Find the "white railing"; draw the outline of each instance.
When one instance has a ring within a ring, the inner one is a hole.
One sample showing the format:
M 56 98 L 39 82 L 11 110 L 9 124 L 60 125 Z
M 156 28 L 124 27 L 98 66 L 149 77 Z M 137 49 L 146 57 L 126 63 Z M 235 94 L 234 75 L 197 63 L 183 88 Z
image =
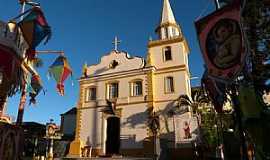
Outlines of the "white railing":
M 7 47 L 13 50 L 19 57 L 23 58 L 25 57 L 25 53 L 28 48 L 28 45 L 24 38 L 22 33 L 19 27 L 15 27 L 17 28 L 12 32 L 10 31 L 8 26 L 7 23 L 0 21 L 0 45 Z

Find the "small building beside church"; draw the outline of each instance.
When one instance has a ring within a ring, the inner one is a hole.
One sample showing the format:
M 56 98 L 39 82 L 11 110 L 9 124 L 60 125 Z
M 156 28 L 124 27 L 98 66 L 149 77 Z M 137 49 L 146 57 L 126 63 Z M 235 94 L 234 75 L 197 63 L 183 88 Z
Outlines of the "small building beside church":
M 77 108 L 74 107 L 72 108 L 66 112 L 60 115 L 61 117 L 60 133 L 61 132 L 63 134 L 62 139 L 67 140 L 73 140 L 75 136 L 76 122 Z
M 160 130 L 159 135 L 161 150 L 174 149 L 184 147 L 191 147 L 191 142 L 196 139 L 196 134 L 197 124 L 190 112 L 186 112 L 176 117 L 167 117 L 165 113 L 174 107 L 178 105 L 177 99 L 182 93 L 190 96 L 191 92 L 190 81 L 190 75 L 188 63 L 189 47 L 180 27 L 176 21 L 170 5 L 169 0 L 164 0 L 162 13 L 160 23 L 155 30 L 159 38 L 156 40 L 150 40 L 148 46 L 147 59 L 130 55 L 126 52 L 116 49 L 111 51 L 102 57 L 99 64 L 91 65 L 84 68 L 83 76 L 79 79 L 80 91 L 77 107 L 77 114 L 75 140 L 70 144 L 69 156 L 79 157 L 82 153 L 81 149 L 85 146 L 92 146 L 92 156 L 114 154 L 119 154 L 129 156 L 146 156 L 149 149 L 149 142 L 151 140 L 147 123 L 149 116 L 148 111 L 150 107 L 156 113 L 160 113 Z M 115 110 L 115 114 L 109 114 L 101 111 L 107 106 L 107 100 L 115 102 L 116 106 Z M 184 130 L 185 125 L 189 125 L 191 137 L 186 137 Z

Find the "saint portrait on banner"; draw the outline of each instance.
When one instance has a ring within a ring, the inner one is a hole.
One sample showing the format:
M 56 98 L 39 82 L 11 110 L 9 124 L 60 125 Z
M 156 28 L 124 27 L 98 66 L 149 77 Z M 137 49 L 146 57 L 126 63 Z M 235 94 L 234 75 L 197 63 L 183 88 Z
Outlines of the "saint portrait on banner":
M 209 76 L 213 77 L 220 80 L 225 83 L 231 83 L 243 69 L 245 64 L 247 52 L 244 42 L 245 37 L 244 36 L 241 29 L 240 14 L 240 1 L 233 1 L 235 2 L 222 8 L 195 22 L 195 24 L 202 53 L 206 66 Z
M 231 67 L 239 63 L 240 63 L 241 53 L 241 45 L 242 41 L 240 28 L 239 27 L 238 22 L 231 19 L 220 19 L 214 26 L 209 33 L 206 42 L 206 47 L 209 58 L 212 62 L 217 68 L 226 69 Z

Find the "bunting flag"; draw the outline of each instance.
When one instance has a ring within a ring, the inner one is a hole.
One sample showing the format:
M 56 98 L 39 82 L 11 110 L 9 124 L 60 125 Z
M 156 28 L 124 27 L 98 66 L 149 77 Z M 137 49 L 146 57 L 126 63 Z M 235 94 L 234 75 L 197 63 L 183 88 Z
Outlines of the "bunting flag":
M 16 56 L 16 55 L 13 50 L 4 46 L 0 45 L 0 71 L 2 76 L 1 81 L 1 91 L 5 92 L 8 96 L 12 96 L 18 92 L 19 90 L 23 85 L 23 71 L 21 67 L 21 62 Z
M 38 94 L 39 94 L 43 87 L 42 88 L 42 84 L 41 79 L 39 75 L 33 75 L 31 79 L 31 82 L 30 87 L 28 84 L 27 90 L 29 91 L 30 101 L 30 105 L 32 104 L 36 104 L 36 99 L 35 99 Z
M 72 74 L 72 70 L 69 64 L 68 63 L 67 58 L 63 56 L 59 56 L 49 68 L 49 74 L 54 78 L 57 83 L 57 87 L 59 94 L 63 96 L 64 94 L 64 82 L 67 78 L 68 76 Z
M 19 22 L 19 25 L 22 31 L 23 35 L 29 46 L 29 49 L 28 49 L 26 54 L 29 59 L 33 58 L 36 56 L 35 49 L 41 42 L 43 40 L 46 38 L 44 45 L 45 44 L 46 44 L 50 38 L 51 36 L 51 29 L 47 22 L 43 13 L 40 7 L 33 7 L 28 15 L 27 14 L 21 22 Z
M 244 40 L 243 35 L 241 30 L 240 19 L 240 0 L 235 0 L 234 3 L 230 4 L 199 20 L 195 24 L 201 49 L 206 66 L 210 75 L 216 78 L 219 78 L 229 82 L 235 78 L 242 69 L 244 65 L 246 57 L 244 45 Z
M 213 104 L 216 111 L 216 112 L 221 113 L 222 113 L 223 109 L 224 102 L 226 101 L 226 96 L 225 91 L 226 87 L 224 83 L 216 81 L 215 79 L 209 77 L 207 73 L 208 72 L 205 72 L 202 78 L 202 81 L 203 85 L 207 92 Z

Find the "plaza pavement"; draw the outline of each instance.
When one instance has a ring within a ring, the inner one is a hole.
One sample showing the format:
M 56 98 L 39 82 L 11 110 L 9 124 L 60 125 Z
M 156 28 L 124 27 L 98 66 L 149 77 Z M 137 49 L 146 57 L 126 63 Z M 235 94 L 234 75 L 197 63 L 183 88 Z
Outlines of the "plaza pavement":
M 141 158 L 125 157 L 121 157 L 117 158 L 117 157 L 112 158 L 98 157 L 95 157 L 91 158 L 68 158 L 56 159 L 56 158 L 53 160 L 153 160 L 150 158 Z

